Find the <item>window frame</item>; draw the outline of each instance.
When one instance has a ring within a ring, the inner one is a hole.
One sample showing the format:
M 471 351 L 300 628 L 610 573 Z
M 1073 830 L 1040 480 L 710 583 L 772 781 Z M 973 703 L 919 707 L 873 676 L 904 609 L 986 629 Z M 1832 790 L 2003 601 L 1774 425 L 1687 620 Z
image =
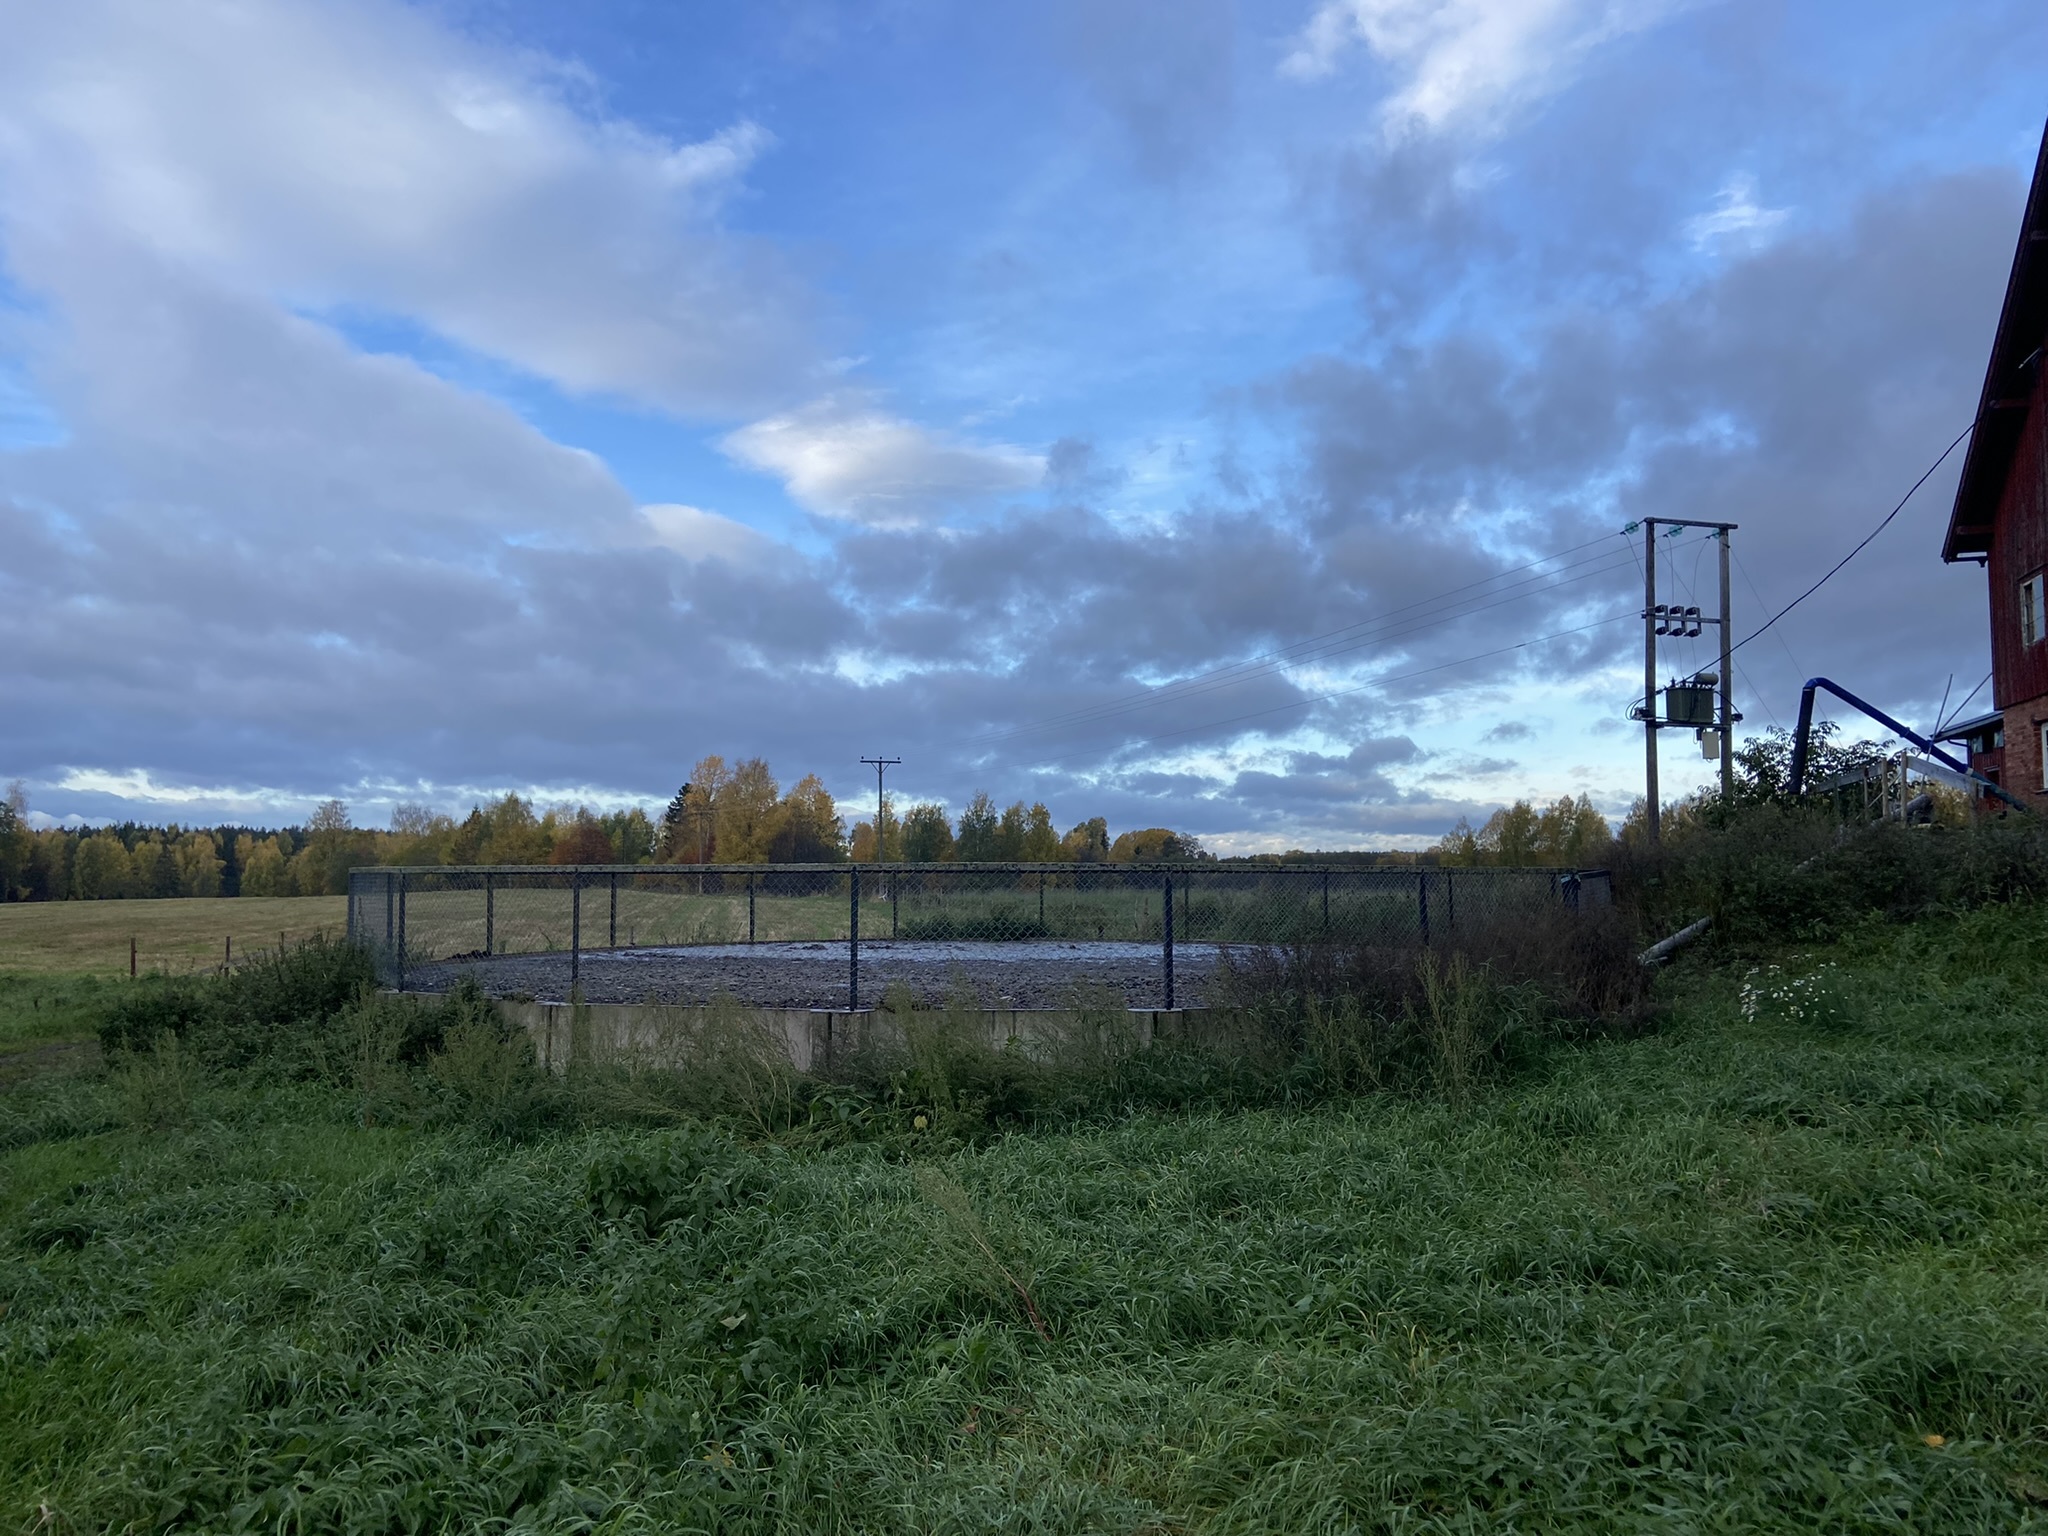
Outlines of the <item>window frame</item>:
M 2037 732 L 2042 751 L 2041 762 L 2041 790 L 2048 793 L 2048 720 L 2037 723 Z
M 2037 571 L 2021 581 L 2019 588 L 2020 641 L 2023 646 L 2038 644 L 2048 637 L 2048 604 L 2044 604 L 2044 572 Z

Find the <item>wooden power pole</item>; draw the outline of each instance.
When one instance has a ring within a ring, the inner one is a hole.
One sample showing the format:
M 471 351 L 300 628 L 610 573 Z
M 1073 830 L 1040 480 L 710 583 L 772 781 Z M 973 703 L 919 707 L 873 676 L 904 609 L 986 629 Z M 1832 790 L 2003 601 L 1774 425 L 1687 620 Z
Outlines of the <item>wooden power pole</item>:
M 1673 719 L 1659 713 L 1657 675 L 1657 638 L 1665 634 L 1697 635 L 1704 624 L 1716 624 L 1720 632 L 1720 671 L 1714 679 L 1718 695 L 1713 718 L 1718 732 L 1720 785 L 1724 802 L 1733 798 L 1733 724 L 1740 718 L 1732 707 L 1732 596 L 1730 579 L 1731 535 L 1739 525 L 1695 520 L 1652 518 L 1641 522 L 1644 538 L 1644 697 L 1640 712 L 1645 731 L 1646 831 L 1652 845 L 1661 839 L 1658 730 L 1674 726 L 1706 726 L 1706 721 L 1691 718 Z M 1707 619 L 1695 609 L 1657 603 L 1656 542 L 1658 527 L 1693 527 L 1708 530 L 1719 545 L 1719 616 Z M 1695 684 L 1705 686 L 1706 674 L 1700 673 Z

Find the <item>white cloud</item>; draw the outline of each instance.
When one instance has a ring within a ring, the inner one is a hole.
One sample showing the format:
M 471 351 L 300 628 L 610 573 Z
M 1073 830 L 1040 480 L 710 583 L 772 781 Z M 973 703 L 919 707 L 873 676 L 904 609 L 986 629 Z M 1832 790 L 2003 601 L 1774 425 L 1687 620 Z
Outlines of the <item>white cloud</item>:
M 1398 128 L 1415 122 L 1434 131 L 1458 122 L 1484 122 L 1504 109 L 1561 88 L 1586 53 L 1612 39 L 1654 24 L 1673 8 L 1673 0 L 1323 0 L 1280 65 L 1282 73 L 1304 80 L 1329 76 L 1357 44 L 1397 70 L 1401 84 L 1381 106 L 1385 122 Z
M 537 67 L 484 48 L 389 0 L 350 3 L 77 0 L 64 5 L 0 4 L 0 181 L 10 244 L 31 239 L 50 249 L 116 238 L 221 283 L 258 290 L 301 308 L 353 306 L 394 313 L 574 390 L 623 394 L 678 411 L 740 416 L 786 397 L 813 369 L 807 294 L 771 250 L 723 228 L 719 204 L 770 139 L 744 121 L 698 143 L 680 143 L 574 111 Z M 31 264 L 17 273 L 33 289 L 49 275 Z
M 856 396 L 820 400 L 800 410 L 759 420 L 726 436 L 722 445 L 736 460 L 781 477 L 793 498 L 814 512 L 877 526 L 904 526 L 927 521 L 961 504 L 1035 485 L 1045 476 L 1044 456 L 1006 445 L 983 445 L 955 441 L 879 410 Z
M 653 542 L 690 560 L 714 559 L 735 565 L 761 566 L 777 555 L 791 553 L 773 540 L 738 521 L 686 504 L 653 504 L 639 509 L 650 528 Z
M 1759 244 L 1789 216 L 1789 209 L 1764 207 L 1758 202 L 1756 177 L 1746 174 L 1738 174 L 1730 177 L 1717 194 L 1713 209 L 1688 221 L 1686 234 L 1697 249 L 1728 242 L 1751 246 Z

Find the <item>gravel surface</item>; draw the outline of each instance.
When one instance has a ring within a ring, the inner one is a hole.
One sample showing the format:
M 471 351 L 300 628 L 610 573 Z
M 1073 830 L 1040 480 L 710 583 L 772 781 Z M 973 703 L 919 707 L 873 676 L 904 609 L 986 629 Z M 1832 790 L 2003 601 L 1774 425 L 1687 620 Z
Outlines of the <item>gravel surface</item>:
M 891 983 L 903 982 L 921 1002 L 941 1003 L 965 986 L 980 995 L 988 1007 L 1045 1008 L 1066 1005 L 1077 983 L 1117 988 L 1132 1008 L 1163 1005 L 1162 955 L 1156 944 L 1051 941 L 1006 943 L 864 941 L 860 951 L 860 1001 L 871 1007 Z M 580 986 L 585 1001 L 701 1003 L 722 992 L 753 1004 L 775 1007 L 845 1007 L 848 981 L 848 950 L 843 943 L 800 943 L 588 951 L 582 955 Z M 463 974 L 473 974 L 493 995 L 521 994 L 544 1000 L 564 1000 L 570 991 L 570 957 L 559 953 L 468 958 L 412 966 L 406 976 L 407 990 L 441 991 Z M 1198 1005 L 1217 964 L 1217 945 L 1175 946 L 1175 1002 L 1181 1006 Z

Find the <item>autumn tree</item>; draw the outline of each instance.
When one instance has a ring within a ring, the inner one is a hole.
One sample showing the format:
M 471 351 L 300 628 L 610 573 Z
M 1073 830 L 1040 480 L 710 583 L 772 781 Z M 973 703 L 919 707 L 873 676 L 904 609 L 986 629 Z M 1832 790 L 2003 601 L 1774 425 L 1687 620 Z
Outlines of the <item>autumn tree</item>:
M 767 853 L 771 863 L 835 863 L 845 856 L 843 823 L 830 792 L 815 774 L 805 776 L 784 797 L 776 831 Z
M 1058 862 L 1061 856 L 1061 841 L 1055 830 L 1049 810 L 1041 801 L 1033 804 L 1024 815 L 1019 857 L 1026 862 L 1041 863 Z
M 186 834 L 177 841 L 173 853 L 180 894 L 190 897 L 215 897 L 221 895 L 223 863 L 218 844 L 209 832 L 195 831 Z
M 236 860 L 241 872 L 239 890 L 243 896 L 282 896 L 291 894 L 288 858 L 276 836 L 259 839 L 245 833 L 236 840 Z
M 440 865 L 456 862 L 455 856 L 458 830 L 452 818 L 420 804 L 403 802 L 394 807 L 391 818 L 391 836 L 383 852 L 383 862 L 396 865 Z
M 73 888 L 78 898 L 87 900 L 120 898 L 130 894 L 134 878 L 134 869 L 127 849 L 112 831 L 103 830 L 80 839 L 74 863 Z
M 1068 861 L 1078 863 L 1099 863 L 1108 861 L 1111 842 L 1105 818 L 1095 817 L 1074 826 L 1060 841 L 1061 856 Z
M 716 860 L 721 863 L 750 864 L 767 862 L 781 807 L 781 790 L 764 759 L 753 757 L 735 765 L 719 793 L 715 813 Z
M 1163 828 L 1151 828 L 1121 833 L 1111 845 L 1108 856 L 1111 863 L 1189 862 L 1210 859 L 1196 836 Z
M 554 865 L 606 864 L 612 862 L 613 844 L 594 815 L 580 807 L 568 822 L 559 828 L 554 838 L 550 858 Z

